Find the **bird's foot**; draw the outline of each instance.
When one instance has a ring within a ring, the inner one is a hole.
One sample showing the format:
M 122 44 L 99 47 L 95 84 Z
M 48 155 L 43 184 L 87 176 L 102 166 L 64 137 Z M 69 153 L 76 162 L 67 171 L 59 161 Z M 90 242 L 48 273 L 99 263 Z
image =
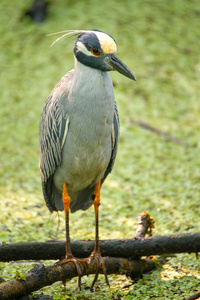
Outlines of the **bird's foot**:
M 88 270 L 89 272 L 89 267 L 92 261 L 95 260 L 97 264 L 97 268 L 95 276 L 91 286 L 90 289 L 92 291 L 95 284 L 98 278 L 98 276 L 100 268 L 102 268 L 103 272 L 103 273 L 105 277 L 106 284 L 110 287 L 109 281 L 108 280 L 106 268 L 104 260 L 100 252 L 95 250 L 91 253 L 91 254 L 88 259 Z
M 78 277 L 78 285 L 80 291 L 81 289 L 81 281 L 82 273 L 81 269 L 80 264 L 83 264 L 84 267 L 87 271 L 87 265 L 85 259 L 82 259 L 76 258 L 71 254 L 70 254 L 66 256 L 63 260 L 56 262 L 56 265 L 62 264 L 66 264 L 66 263 L 70 262 L 74 263 L 75 266 L 77 271 Z

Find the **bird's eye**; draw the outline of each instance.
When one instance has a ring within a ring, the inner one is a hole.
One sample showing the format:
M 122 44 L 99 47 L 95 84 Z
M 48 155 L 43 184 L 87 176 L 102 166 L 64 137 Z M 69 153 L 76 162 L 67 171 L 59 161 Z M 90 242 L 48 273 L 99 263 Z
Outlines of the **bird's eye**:
M 101 54 L 100 53 L 99 49 L 95 48 L 92 48 L 91 50 L 93 54 L 97 56 Z

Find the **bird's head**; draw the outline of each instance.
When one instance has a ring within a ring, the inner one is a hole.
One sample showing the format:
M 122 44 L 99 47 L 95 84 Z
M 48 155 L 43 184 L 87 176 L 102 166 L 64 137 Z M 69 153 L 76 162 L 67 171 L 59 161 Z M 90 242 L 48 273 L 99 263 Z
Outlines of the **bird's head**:
M 116 56 L 117 46 L 115 40 L 109 35 L 100 31 L 94 30 L 92 31 L 85 31 L 82 33 L 80 33 L 76 41 L 74 49 L 74 54 L 78 61 L 87 66 L 103 71 L 112 71 L 116 70 L 125 76 L 135 81 L 135 77 L 125 64 Z
M 67 31 L 67 33 L 62 36 L 55 41 L 56 42 L 62 38 L 70 34 L 74 34 L 77 35 L 77 38 L 74 49 L 74 54 L 77 60 L 81 63 L 89 67 L 97 69 L 103 71 L 117 71 L 127 77 L 133 80 L 137 80 L 135 77 L 126 65 L 116 56 L 117 48 L 115 40 L 109 35 L 100 31 L 96 30 L 86 30 L 88 31 L 80 30 L 76 30 L 74 31 Z

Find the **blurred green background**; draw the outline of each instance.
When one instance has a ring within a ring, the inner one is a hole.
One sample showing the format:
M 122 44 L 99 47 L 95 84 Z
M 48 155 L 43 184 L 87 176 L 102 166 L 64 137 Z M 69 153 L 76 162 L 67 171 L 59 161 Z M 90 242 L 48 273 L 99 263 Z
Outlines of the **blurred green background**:
M 100 2 L 96 0 L 76 1 L 52 0 L 49 5 L 47 19 L 41 24 L 36 24 L 23 14 L 33 1 L 18 0 L 14 1 L 0 0 L 0 149 L 0 207 L 1 213 L 0 242 L 42 241 L 65 238 L 63 213 L 50 215 L 43 201 L 38 163 L 38 138 L 39 122 L 42 106 L 53 88 L 60 78 L 74 66 L 73 53 L 74 39 L 66 39 L 50 47 L 56 36 L 46 36 L 51 33 L 64 30 L 79 29 L 98 29 L 110 34 L 117 41 L 119 58 L 131 69 L 138 81 L 133 82 L 117 73 L 111 72 L 115 90 L 115 97 L 118 105 L 121 127 L 121 135 L 117 159 L 112 173 L 107 179 L 102 189 L 102 199 L 100 209 L 100 235 L 101 239 L 116 238 L 132 238 L 137 225 L 137 215 L 146 209 L 156 221 L 153 235 L 175 234 L 186 232 L 198 232 L 200 227 L 200 210 L 199 206 L 200 192 L 200 144 L 199 140 L 200 120 L 200 10 L 199 1 L 176 0 L 172 1 L 149 0 L 145 1 L 132 0 Z M 111 289 L 104 286 L 104 278 L 100 276 L 95 295 L 87 291 L 93 276 L 83 279 L 83 295 L 89 299 L 119 299 L 119 294 L 125 299 L 181 299 L 199 289 L 199 261 L 192 256 L 184 254 L 171 258 L 161 269 L 145 276 L 134 284 L 123 276 L 110 276 Z M 85 212 L 80 211 L 70 215 L 71 231 L 71 239 L 94 239 L 94 218 L 93 207 Z M 67 291 L 63 292 L 62 284 L 56 283 L 50 288 L 44 288 L 42 292 L 53 295 L 55 299 L 66 299 L 67 294 L 72 300 L 78 297 L 77 283 L 75 278 L 67 286 Z M 134 121 L 143 121 L 187 143 L 187 146 L 172 142 L 164 137 L 135 125 Z M 25 271 L 31 268 L 25 264 L 0 264 L 0 271 L 5 279 L 11 279 L 17 270 Z

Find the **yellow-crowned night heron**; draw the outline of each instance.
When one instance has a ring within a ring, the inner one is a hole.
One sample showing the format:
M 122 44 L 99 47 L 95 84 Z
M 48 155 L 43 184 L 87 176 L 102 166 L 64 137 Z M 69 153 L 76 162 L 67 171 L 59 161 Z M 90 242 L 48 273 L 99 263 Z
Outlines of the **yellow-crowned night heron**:
M 66 257 L 61 263 L 72 261 L 75 263 L 79 277 L 79 288 L 81 275 L 80 260 L 73 257 L 70 247 L 69 226 L 69 207 L 72 213 L 80 209 L 87 210 L 94 202 L 95 216 L 95 248 L 88 260 L 89 265 L 94 258 L 98 264 L 98 269 L 92 287 L 97 279 L 99 267 L 102 267 L 104 272 L 107 284 L 109 284 L 106 273 L 105 265 L 99 250 L 98 223 L 98 209 L 100 202 L 100 189 L 102 184 L 112 169 L 115 159 L 117 151 L 119 135 L 119 123 L 117 107 L 114 97 L 112 81 L 108 72 L 115 70 L 119 72 L 130 79 L 135 80 L 134 76 L 124 63 L 116 56 L 117 49 L 115 40 L 109 35 L 97 30 L 87 31 L 80 31 L 76 30 L 67 32 L 58 39 L 56 41 L 70 34 L 76 34 L 77 38 L 74 49 L 75 63 L 75 68 L 67 73 L 54 88 L 47 100 L 43 108 L 40 121 L 39 148 L 40 166 L 42 181 L 43 195 L 50 212 L 64 210 L 66 219 Z

